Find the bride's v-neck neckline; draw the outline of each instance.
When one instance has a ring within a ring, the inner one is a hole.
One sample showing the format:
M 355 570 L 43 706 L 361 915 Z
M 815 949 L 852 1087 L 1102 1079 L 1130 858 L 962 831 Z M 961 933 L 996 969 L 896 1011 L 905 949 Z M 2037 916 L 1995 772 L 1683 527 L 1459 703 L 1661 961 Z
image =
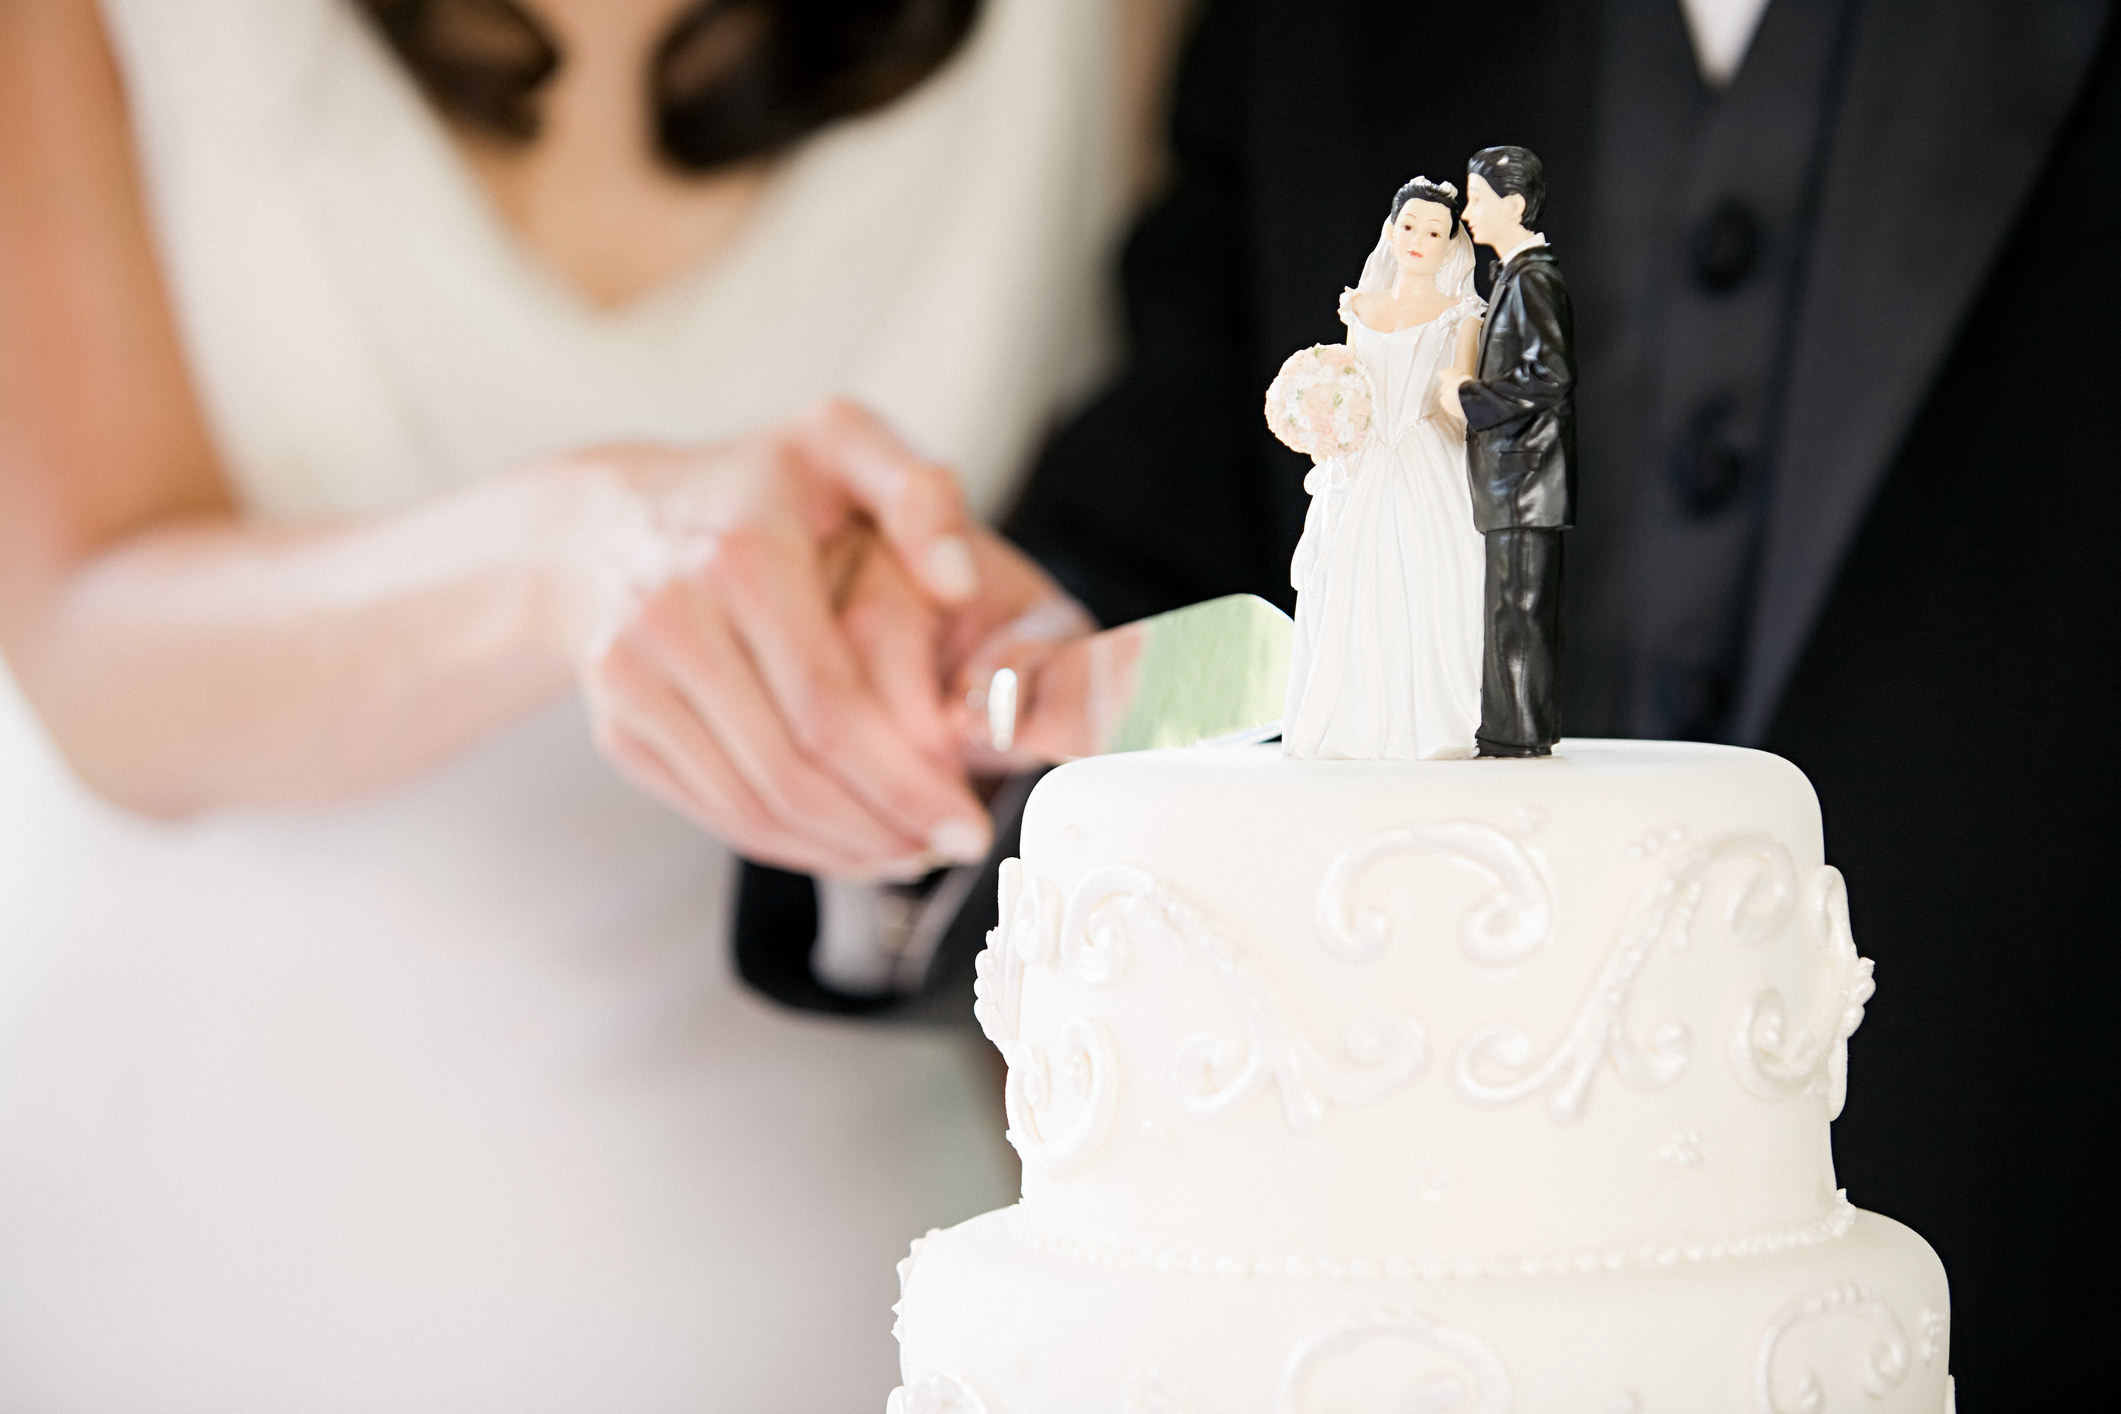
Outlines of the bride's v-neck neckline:
M 551 298 L 573 310 L 578 317 L 595 324 L 626 325 L 684 301 L 692 290 L 715 283 L 716 273 L 750 243 L 751 233 L 772 206 L 781 187 L 782 164 L 778 161 L 764 172 L 732 226 L 705 250 L 615 301 L 602 299 L 550 258 L 508 214 L 444 119 L 429 109 L 437 161 L 448 170 L 445 180 L 460 193 L 463 205 L 471 208 L 466 223 L 482 228 L 478 240 L 505 249 L 505 260 L 519 271 L 521 279 L 545 287 Z
M 1431 327 L 1437 324 L 1445 317 L 1465 304 L 1465 298 L 1447 304 L 1433 317 L 1416 323 L 1404 325 L 1392 330 L 1381 330 L 1370 324 L 1350 305 L 1349 310 L 1355 324 L 1376 336 L 1387 338 L 1411 331 Z
M 1406 325 L 1390 330 L 1381 330 L 1370 324 L 1358 314 L 1355 315 L 1355 322 L 1369 332 L 1380 337 L 1392 337 L 1398 334 L 1430 327 L 1440 321 L 1456 305 L 1448 305 L 1429 319 Z
M 1427 320 L 1401 326 L 1391 330 L 1380 330 L 1358 316 L 1356 322 L 1369 332 L 1380 337 L 1390 337 L 1403 333 L 1430 327 L 1441 319 L 1446 310 Z
M 673 309 L 706 298 L 775 223 L 788 195 L 787 158 L 776 160 L 736 230 L 709 254 L 677 269 L 617 303 L 602 302 L 542 256 L 506 216 L 427 97 L 350 5 L 338 5 L 340 23 L 356 30 L 355 43 L 404 121 L 397 127 L 403 142 L 370 142 L 372 157 L 403 146 L 407 173 L 435 199 L 437 222 L 460 238 L 473 263 L 576 325 L 596 330 L 618 330 L 659 319 Z M 388 169 L 371 173 L 389 184 Z M 342 91 L 339 102 L 354 96 Z
M 1387 330 L 1379 329 L 1365 320 L 1355 308 L 1351 299 L 1348 309 L 1356 324 L 1378 337 L 1391 337 L 1395 335 L 1432 326 L 1457 306 L 1457 302 L 1448 302 L 1433 316 L 1428 319 Z

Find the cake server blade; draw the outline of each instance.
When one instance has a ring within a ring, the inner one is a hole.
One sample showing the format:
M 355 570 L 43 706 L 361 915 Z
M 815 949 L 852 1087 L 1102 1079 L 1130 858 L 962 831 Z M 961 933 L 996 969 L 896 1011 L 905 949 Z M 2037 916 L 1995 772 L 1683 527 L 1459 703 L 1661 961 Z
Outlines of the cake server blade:
M 1117 752 L 1208 743 L 1265 741 L 1280 731 L 1295 625 L 1279 608 L 1256 596 L 1240 594 L 1217 598 L 1075 640 L 1038 659 L 995 670 L 984 691 L 987 733 L 995 751 L 1056 761 Z

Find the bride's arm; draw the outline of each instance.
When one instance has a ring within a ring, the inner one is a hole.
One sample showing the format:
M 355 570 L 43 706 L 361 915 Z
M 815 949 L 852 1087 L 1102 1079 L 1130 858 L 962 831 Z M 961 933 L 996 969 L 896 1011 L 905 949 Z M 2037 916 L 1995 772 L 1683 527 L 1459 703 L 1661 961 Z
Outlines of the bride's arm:
M 1437 373 L 1436 382 L 1438 411 L 1444 420 L 1462 434 L 1465 429 L 1464 412 L 1457 392 L 1461 384 L 1474 376 L 1477 371 L 1479 341 L 1483 321 L 1477 314 L 1461 320 L 1457 336 L 1457 344 L 1451 364 Z
M 960 779 L 892 725 L 835 626 L 822 582 L 818 545 L 871 513 L 941 598 L 971 591 L 966 522 L 947 472 L 921 462 L 859 411 L 835 407 L 780 433 L 708 451 L 623 449 L 566 457 L 391 517 L 300 528 L 261 528 L 239 518 L 191 393 L 142 214 L 120 90 L 91 0 L 0 0 L 0 647 L 56 742 L 85 780 L 121 805 L 166 816 L 226 805 L 331 801 L 412 777 L 565 688 L 579 669 L 607 750 L 636 778 L 755 856 L 798 867 L 860 873 L 934 848 L 971 854 L 984 845 L 985 818 Z M 686 552 L 695 563 L 642 594 L 641 578 Z
M 1476 374 L 1479 342 L 1484 320 L 1479 315 L 1470 315 L 1461 321 L 1457 339 L 1457 345 L 1452 369 L 1459 374 L 1469 378 Z

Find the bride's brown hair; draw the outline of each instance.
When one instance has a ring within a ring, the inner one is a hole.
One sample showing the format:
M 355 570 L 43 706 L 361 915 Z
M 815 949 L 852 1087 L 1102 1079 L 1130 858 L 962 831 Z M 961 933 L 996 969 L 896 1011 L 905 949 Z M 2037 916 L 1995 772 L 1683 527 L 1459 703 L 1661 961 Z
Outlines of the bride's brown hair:
M 659 146 L 666 161 L 699 172 L 786 148 L 823 125 L 881 107 L 925 81 L 961 46 L 977 15 L 979 0 L 705 0 L 682 10 L 652 54 L 645 79 Z M 507 140 L 528 141 L 538 130 L 537 97 L 565 57 L 534 13 L 516 0 L 361 0 L 390 44 L 435 105 L 460 121 Z

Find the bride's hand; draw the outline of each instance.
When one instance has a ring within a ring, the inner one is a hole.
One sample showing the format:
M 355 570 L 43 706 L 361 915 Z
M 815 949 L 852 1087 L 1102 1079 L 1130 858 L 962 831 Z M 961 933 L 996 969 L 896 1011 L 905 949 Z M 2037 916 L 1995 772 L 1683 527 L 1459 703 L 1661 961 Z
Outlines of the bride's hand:
M 631 779 L 755 859 L 790 868 L 843 875 L 910 875 L 941 861 L 981 858 L 992 828 L 956 762 L 937 750 L 936 730 L 888 704 L 886 693 L 904 694 L 904 679 L 880 679 L 848 635 L 833 600 L 859 558 L 848 550 L 873 530 L 911 599 L 943 611 L 975 600 L 982 583 L 970 521 L 950 472 L 915 454 L 870 415 L 847 403 L 832 403 L 778 431 L 712 449 L 619 448 L 581 455 L 559 469 L 579 485 L 556 616 L 588 700 L 600 746 Z
M 1457 368 L 1444 368 L 1436 374 L 1436 401 L 1439 414 L 1446 423 L 1461 434 L 1466 430 L 1465 417 L 1458 389 L 1469 377 Z

